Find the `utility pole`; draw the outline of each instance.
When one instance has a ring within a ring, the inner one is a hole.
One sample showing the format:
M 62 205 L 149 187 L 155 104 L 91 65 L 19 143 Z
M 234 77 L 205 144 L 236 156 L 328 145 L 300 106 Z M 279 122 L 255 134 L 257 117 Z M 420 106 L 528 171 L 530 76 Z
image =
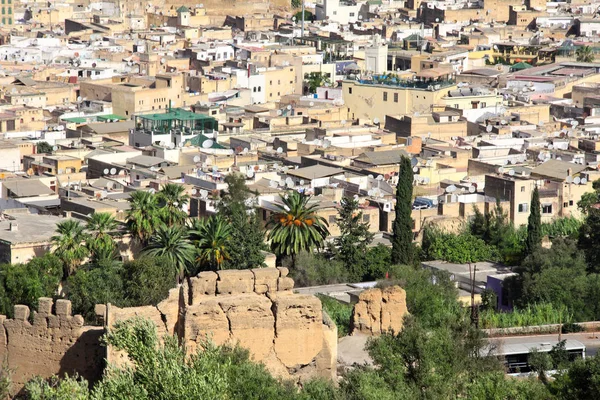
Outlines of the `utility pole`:
M 472 325 L 473 323 L 477 329 L 478 327 L 478 315 L 475 305 L 474 294 L 475 296 L 475 281 L 476 269 L 476 265 L 473 266 L 473 269 L 471 269 L 471 264 L 469 261 L 469 272 L 471 280 L 471 319 Z
M 301 6 L 302 14 L 301 32 L 301 38 L 302 40 L 304 36 L 304 32 L 305 14 L 305 5 L 304 0 L 302 0 L 302 8 Z

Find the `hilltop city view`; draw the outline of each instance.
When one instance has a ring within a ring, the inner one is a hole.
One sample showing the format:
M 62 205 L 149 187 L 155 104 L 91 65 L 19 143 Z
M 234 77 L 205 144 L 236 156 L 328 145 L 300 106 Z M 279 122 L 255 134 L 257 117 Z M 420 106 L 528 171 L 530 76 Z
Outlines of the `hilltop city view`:
M 183 0 L 148 1 L 0 0 L 0 349 L 0 399 L 45 400 L 451 400 L 600 400 L 600 117 L 600 0 L 541 1 L 535 0 L 206 0 L 202 4 Z

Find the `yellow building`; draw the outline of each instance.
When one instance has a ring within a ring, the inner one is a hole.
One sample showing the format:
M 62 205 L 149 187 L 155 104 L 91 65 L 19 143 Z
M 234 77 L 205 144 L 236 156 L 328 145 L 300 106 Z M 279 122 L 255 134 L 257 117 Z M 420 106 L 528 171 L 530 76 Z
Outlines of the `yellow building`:
M 297 83 L 296 68 L 293 66 L 289 66 L 285 67 L 272 67 L 260 72 L 265 78 L 265 102 L 278 102 L 282 96 L 296 93 L 296 81 Z
M 343 98 L 352 119 L 365 118 L 373 120 L 377 118 L 381 122 L 385 121 L 385 115 L 412 114 L 416 112 L 423 113 L 429 113 L 432 105 L 439 104 L 442 98 L 447 95 L 448 90 L 453 90 L 457 88 L 453 79 L 442 79 L 449 74 L 431 69 L 422 72 L 415 81 L 405 81 L 399 84 L 381 82 L 345 80 L 343 84 Z

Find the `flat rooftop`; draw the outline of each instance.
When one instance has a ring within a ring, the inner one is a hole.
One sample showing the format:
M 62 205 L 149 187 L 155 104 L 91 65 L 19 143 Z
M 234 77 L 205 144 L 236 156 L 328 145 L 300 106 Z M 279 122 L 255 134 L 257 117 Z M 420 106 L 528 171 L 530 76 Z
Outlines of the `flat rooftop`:
M 0 241 L 15 245 L 19 244 L 38 243 L 47 243 L 55 233 L 57 223 L 65 220 L 64 218 L 50 215 L 32 214 L 20 211 L 14 212 L 6 211 L 2 216 L 0 223 Z M 17 230 L 10 231 L 11 224 L 17 224 Z

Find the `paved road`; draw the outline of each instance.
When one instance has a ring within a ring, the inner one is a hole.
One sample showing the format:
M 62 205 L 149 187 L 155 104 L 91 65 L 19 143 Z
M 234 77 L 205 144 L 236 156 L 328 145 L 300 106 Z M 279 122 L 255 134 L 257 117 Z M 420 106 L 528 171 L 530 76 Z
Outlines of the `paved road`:
M 584 333 L 563 334 L 561 339 L 573 339 L 582 342 L 586 347 L 586 356 L 595 356 L 600 346 L 600 332 L 586 332 Z M 554 344 L 558 343 L 558 334 L 554 334 L 550 335 L 540 335 L 518 336 L 495 338 L 489 339 L 492 341 L 499 344 L 503 343 L 510 344 L 525 343 L 544 342 Z

